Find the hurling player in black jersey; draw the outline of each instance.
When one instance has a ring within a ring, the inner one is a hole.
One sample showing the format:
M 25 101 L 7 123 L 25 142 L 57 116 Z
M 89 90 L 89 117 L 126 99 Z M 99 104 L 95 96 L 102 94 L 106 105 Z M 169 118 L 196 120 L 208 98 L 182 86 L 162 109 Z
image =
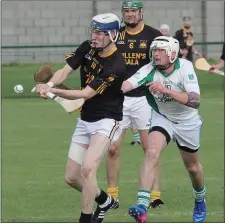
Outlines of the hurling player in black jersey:
M 86 41 L 81 44 L 75 52 L 68 54 L 65 58 L 67 63 L 63 69 L 57 71 L 48 84 L 38 84 L 35 91 L 45 98 L 47 92 L 51 92 L 58 96 L 70 99 L 84 98 L 85 102 L 81 111 L 81 118 L 78 118 L 77 126 L 73 135 L 69 152 L 65 179 L 67 183 L 74 188 L 82 192 L 82 209 L 79 223 L 89 223 L 99 219 L 103 220 L 105 212 L 115 205 L 114 198 L 98 188 L 96 177 L 96 173 L 100 162 L 112 143 L 117 140 L 121 133 L 119 123 L 122 119 L 123 113 L 122 114 L 124 96 L 121 90 L 121 86 L 126 76 L 126 67 L 124 58 L 115 45 L 117 39 L 120 26 L 120 21 L 116 15 L 109 13 L 98 15 L 92 18 L 90 29 L 91 33 L 91 41 Z M 81 84 L 82 90 L 65 90 L 50 88 L 63 82 L 73 70 L 80 68 Z M 92 214 L 95 200 L 99 207 L 92 216 Z
M 127 67 L 128 77 L 130 77 L 136 73 L 140 68 L 150 62 L 149 49 L 154 38 L 163 35 L 156 29 L 143 23 L 143 2 L 139 0 L 127 0 L 123 2 L 122 10 L 123 21 L 126 25 L 120 29 L 120 33 L 116 43 L 119 50 L 125 58 Z M 123 120 L 121 121 L 122 133 L 119 139 L 111 146 L 107 162 L 108 194 L 112 195 L 117 201 L 119 192 L 118 183 L 120 167 L 120 148 L 127 129 L 132 128 L 137 129 L 140 135 L 142 147 L 144 151 L 147 147 L 149 125 L 150 125 L 151 110 L 146 99 L 145 94 L 144 85 L 125 94 L 125 97 L 123 106 Z M 163 203 L 160 199 L 160 176 L 159 167 L 156 166 L 157 172 L 154 185 L 151 194 L 151 202 L 150 207 L 153 208 L 158 207 Z
M 181 30 L 176 31 L 174 38 L 178 40 L 180 45 L 180 51 L 179 58 L 183 58 L 193 62 L 193 54 L 195 54 L 197 58 L 198 58 L 202 57 L 201 53 L 200 53 L 195 49 L 194 44 L 193 33 L 191 32 L 192 20 L 190 16 L 183 16 L 183 26 Z

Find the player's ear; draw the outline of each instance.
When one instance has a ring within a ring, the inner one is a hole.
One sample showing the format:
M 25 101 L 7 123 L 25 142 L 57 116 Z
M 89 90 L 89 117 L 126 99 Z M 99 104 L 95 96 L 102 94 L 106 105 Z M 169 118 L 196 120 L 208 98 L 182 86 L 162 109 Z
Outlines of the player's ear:
M 174 60 L 176 56 L 176 52 L 174 51 L 173 50 L 171 57 L 172 60 Z
M 112 39 L 115 39 L 116 35 L 114 30 L 109 31 L 111 32 Z

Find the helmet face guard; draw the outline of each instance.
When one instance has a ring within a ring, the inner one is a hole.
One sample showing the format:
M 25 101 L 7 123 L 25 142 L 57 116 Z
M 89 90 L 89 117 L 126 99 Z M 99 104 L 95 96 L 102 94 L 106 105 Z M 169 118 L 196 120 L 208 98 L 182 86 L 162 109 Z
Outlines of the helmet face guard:
M 135 27 L 143 20 L 143 3 L 141 1 L 137 0 L 126 0 L 123 2 L 122 9 L 122 15 L 123 19 L 122 19 L 126 26 L 134 28 Z M 129 16 L 126 16 L 126 10 L 130 10 L 128 9 L 133 10 L 131 9 L 135 10 L 134 13 L 132 20 L 134 21 L 130 22 L 129 21 Z M 139 16 L 139 18 L 136 17 Z
M 89 36 L 91 40 L 91 46 L 94 50 L 99 51 L 101 51 L 107 47 L 113 42 L 113 43 L 117 41 L 118 35 L 119 35 L 120 23 L 119 19 L 113 14 L 108 13 L 110 14 L 103 14 L 95 16 L 92 20 L 90 24 L 89 31 Z M 110 38 L 105 38 L 108 37 Z

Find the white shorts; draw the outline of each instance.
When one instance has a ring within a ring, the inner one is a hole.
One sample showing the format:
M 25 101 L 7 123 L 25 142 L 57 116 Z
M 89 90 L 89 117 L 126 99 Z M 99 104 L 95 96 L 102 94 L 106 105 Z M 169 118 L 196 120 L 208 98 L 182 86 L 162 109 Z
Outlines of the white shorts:
M 76 128 L 72 137 L 71 143 L 68 156 L 70 159 L 74 160 L 81 165 L 82 165 L 83 161 L 83 158 L 86 151 L 86 149 L 78 145 L 79 144 L 84 144 L 89 145 L 91 140 L 91 136 L 97 133 L 101 133 L 105 135 L 110 139 L 112 143 L 118 139 L 122 131 L 122 130 L 119 125 L 119 122 L 112 119 L 104 119 L 94 122 L 87 122 L 82 120 L 78 118 L 77 120 L 78 120 Z
M 104 119 L 94 122 L 88 122 L 84 121 L 79 118 L 76 120 L 78 120 L 76 128 L 72 137 L 72 142 L 80 143 L 81 144 L 85 144 L 89 145 L 90 144 L 91 136 L 97 133 L 101 133 L 107 136 L 111 141 L 112 142 L 116 141 L 119 137 L 122 131 L 119 125 L 119 122 L 112 119 Z
M 140 130 L 144 130 L 149 129 L 150 125 L 151 110 L 152 110 L 148 103 L 146 98 L 145 96 L 139 97 L 125 97 L 123 105 L 123 119 L 120 123 L 122 129 L 132 128 Z
M 200 146 L 200 135 L 202 124 L 202 120 L 200 116 L 197 116 L 196 118 L 189 121 L 176 124 L 167 119 L 163 116 L 154 111 L 152 113 L 151 125 L 150 132 L 155 130 L 159 130 L 161 132 L 165 135 L 167 139 L 167 143 L 169 143 L 170 139 L 171 139 L 177 143 L 178 147 L 182 150 L 189 152 L 194 152 L 198 150 Z

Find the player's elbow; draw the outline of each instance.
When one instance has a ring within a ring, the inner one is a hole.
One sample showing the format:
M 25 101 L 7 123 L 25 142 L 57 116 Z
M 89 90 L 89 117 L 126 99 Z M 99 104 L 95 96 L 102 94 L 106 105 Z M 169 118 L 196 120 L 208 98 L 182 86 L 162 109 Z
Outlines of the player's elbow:
M 197 109 L 199 108 L 200 104 L 200 96 L 199 94 L 194 92 L 190 92 L 189 94 L 188 92 L 188 97 L 187 101 L 186 106 L 191 107 Z
M 131 83 L 127 81 L 124 81 L 122 85 L 121 89 L 123 92 L 124 93 L 128 92 L 129 91 L 133 90 L 133 87 Z

